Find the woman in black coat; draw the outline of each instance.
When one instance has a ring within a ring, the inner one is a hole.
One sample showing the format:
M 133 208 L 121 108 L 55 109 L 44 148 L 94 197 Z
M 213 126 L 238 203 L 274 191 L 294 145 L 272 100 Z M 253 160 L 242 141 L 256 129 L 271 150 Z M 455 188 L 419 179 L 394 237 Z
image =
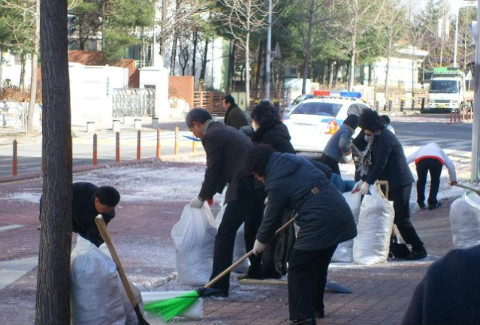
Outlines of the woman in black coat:
M 275 151 L 286 153 L 295 153 L 294 149 L 290 141 L 291 138 L 287 128 L 282 122 L 278 111 L 273 104 L 268 101 L 263 101 L 255 106 L 251 114 L 252 119 L 257 129 L 251 138 L 253 142 L 257 144 L 262 143 L 271 145 Z M 287 273 L 287 263 L 295 238 L 294 226 L 293 225 L 273 239 L 269 246 L 262 254 L 262 275 L 266 278 L 280 278 Z M 278 221 L 282 224 L 289 220 L 293 216 L 295 212 L 289 209 L 285 210 L 282 219 Z
M 376 180 L 384 180 L 388 181 L 389 187 L 389 200 L 393 201 L 395 213 L 394 222 L 406 243 L 412 245 L 412 252 L 407 257 L 407 259 L 413 260 L 426 258 L 427 254 L 424 245 L 417 234 L 415 229 L 410 220 L 410 211 L 409 204 L 411 191 L 414 180 L 406 159 L 403 148 L 396 136 L 391 132 L 385 128 L 385 124 L 376 111 L 370 110 L 365 110 L 360 117 L 359 124 L 363 131 L 366 144 L 360 165 L 360 175 L 361 179 L 354 187 L 353 192 L 359 191 L 362 194 L 367 194 L 370 185 L 374 184 Z
M 355 237 L 357 233 L 352 213 L 344 197 L 329 180 L 331 171 L 327 166 L 304 157 L 286 153 L 274 152 L 270 146 L 261 144 L 248 152 L 246 161 L 247 169 L 260 181 L 264 182 L 269 202 L 252 251 L 256 255 L 262 252 L 273 237 L 283 213 L 286 208 L 297 211 L 296 224 L 300 227 L 294 247 L 289 260 L 288 280 L 289 302 L 289 309 L 291 324 L 305 324 L 312 325 L 316 324 L 315 317 L 324 318 L 324 305 L 323 300 L 328 268 L 332 256 L 338 244 Z

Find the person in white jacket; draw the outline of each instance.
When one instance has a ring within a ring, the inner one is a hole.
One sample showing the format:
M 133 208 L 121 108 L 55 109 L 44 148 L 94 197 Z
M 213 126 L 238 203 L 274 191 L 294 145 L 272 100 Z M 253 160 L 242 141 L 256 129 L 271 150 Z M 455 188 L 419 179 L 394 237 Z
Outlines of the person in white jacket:
M 429 171 L 431 180 L 430 189 L 428 200 L 428 208 L 431 210 L 441 206 L 441 203 L 437 201 L 437 196 L 439 188 L 442 169 L 444 165 L 447 167 L 451 186 L 457 184 L 455 166 L 444 151 L 435 143 L 429 143 L 416 151 L 407 157 L 407 162 L 410 163 L 415 162 L 418 177 L 417 184 L 417 202 L 420 208 L 425 209 L 425 189 L 427 174 Z

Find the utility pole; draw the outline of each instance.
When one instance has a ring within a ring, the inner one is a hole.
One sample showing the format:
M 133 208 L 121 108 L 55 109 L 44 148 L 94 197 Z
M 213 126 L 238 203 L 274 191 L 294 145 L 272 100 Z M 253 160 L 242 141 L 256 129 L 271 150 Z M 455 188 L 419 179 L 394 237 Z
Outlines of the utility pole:
M 474 102 L 473 115 L 474 115 L 472 131 L 472 168 L 471 177 L 472 181 L 479 181 L 480 177 L 479 168 L 480 158 L 479 154 L 480 134 L 480 70 L 480 37 L 479 39 L 480 31 L 480 10 L 477 10 L 477 23 L 475 27 L 476 33 L 472 30 L 475 37 L 476 49 L 475 69 L 474 84 Z M 478 9 L 480 7 L 480 0 L 477 0 Z
M 268 100 L 270 99 L 270 90 L 271 68 L 271 37 L 272 15 L 272 0 L 268 0 L 269 4 L 268 13 L 268 23 L 267 42 L 266 61 L 265 66 L 266 64 L 265 88 L 265 99 Z

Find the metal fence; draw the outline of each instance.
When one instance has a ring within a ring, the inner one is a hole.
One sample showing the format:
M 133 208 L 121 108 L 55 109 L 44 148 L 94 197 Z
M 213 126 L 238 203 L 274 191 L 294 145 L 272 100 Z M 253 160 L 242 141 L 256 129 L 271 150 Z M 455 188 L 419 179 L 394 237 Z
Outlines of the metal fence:
M 113 112 L 113 117 L 117 118 L 125 116 L 154 116 L 155 112 L 155 89 L 131 88 L 124 88 L 122 89 L 114 89 L 112 98 Z

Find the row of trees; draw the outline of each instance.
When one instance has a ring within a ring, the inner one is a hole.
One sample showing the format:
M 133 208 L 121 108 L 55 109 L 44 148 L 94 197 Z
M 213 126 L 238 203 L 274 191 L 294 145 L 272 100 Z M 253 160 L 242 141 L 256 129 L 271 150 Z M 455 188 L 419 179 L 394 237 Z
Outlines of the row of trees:
M 229 41 L 227 79 L 223 90 L 244 90 L 249 94 L 251 86 L 258 91 L 263 88 L 265 67 L 268 0 L 70 0 L 68 12 L 75 20 L 75 38 L 79 48 L 83 50 L 88 40 L 101 38 L 102 49 L 108 61 L 127 56 L 127 48 L 134 45 L 140 46 L 143 58 L 150 52 L 156 52 L 169 59 L 170 74 L 195 75 L 198 83 L 205 78 L 209 47 L 215 38 L 220 36 Z M 355 82 L 355 69 L 356 65 L 371 64 L 378 56 L 389 58 L 394 55 L 396 47 L 409 47 L 413 45 L 429 52 L 423 67 L 428 70 L 436 66 L 453 64 L 453 47 L 454 20 L 445 0 L 428 0 L 422 8 L 415 0 L 273 0 L 273 44 L 278 44 L 282 51 L 282 58 L 274 61 L 272 78 L 274 88 L 281 91 L 283 71 L 286 66 L 296 66 L 304 80 L 303 89 L 306 93 L 306 78 L 334 87 L 340 74 L 350 90 Z M 35 53 L 35 0 L 4 0 L 0 6 L 0 51 L 10 50 L 24 60 L 27 55 Z M 458 62 L 465 70 L 473 57 L 469 25 L 476 15 L 476 8 L 463 8 L 459 13 L 459 41 Z M 149 60 L 141 60 L 142 65 Z

